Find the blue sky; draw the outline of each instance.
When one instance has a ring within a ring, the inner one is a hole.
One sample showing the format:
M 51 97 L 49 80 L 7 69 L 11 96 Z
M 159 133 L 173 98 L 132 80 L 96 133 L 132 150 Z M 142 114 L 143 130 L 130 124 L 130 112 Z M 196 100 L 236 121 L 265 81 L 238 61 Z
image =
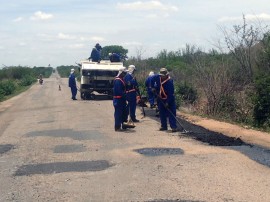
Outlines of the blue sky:
M 102 1 L 82 0 L 1 0 L 0 15 L 0 67 L 15 65 L 30 66 L 47 66 L 72 65 L 88 57 L 93 46 L 98 42 L 103 46 L 112 45 L 120 45 L 129 50 L 128 56 L 136 56 L 142 52 L 143 58 L 154 57 L 162 50 L 175 51 L 183 48 L 187 44 L 194 44 L 208 50 L 222 35 L 218 28 L 220 26 L 226 26 L 230 27 L 235 24 L 240 24 L 243 13 L 250 20 L 259 21 L 266 25 L 270 24 L 270 5 L 269 0 L 169 0 L 146 1 L 126 0 L 107 0 Z

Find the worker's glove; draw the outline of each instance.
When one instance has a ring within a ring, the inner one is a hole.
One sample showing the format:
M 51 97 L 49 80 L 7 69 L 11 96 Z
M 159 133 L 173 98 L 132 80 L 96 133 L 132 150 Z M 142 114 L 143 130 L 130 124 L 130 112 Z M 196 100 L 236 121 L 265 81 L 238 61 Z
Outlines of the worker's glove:
M 151 88 L 152 93 L 156 94 L 156 89 L 155 88 Z
M 167 103 L 164 104 L 164 105 L 167 110 L 169 108 L 169 104 Z

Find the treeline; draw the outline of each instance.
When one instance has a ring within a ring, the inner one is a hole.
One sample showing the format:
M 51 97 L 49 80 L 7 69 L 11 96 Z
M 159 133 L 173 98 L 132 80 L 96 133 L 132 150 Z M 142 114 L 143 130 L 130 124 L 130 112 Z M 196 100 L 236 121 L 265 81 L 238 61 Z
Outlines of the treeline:
M 245 124 L 269 130 L 270 128 L 270 31 L 262 27 L 247 23 L 243 16 L 243 24 L 234 26 L 230 31 L 226 28 L 221 29 L 224 36 L 224 43 L 226 50 L 221 45 L 209 51 L 205 51 L 194 45 L 186 45 L 186 47 L 177 51 L 169 51 L 163 50 L 155 58 L 141 59 L 140 55 L 136 58 L 130 58 L 125 65 L 134 64 L 138 70 L 136 76 L 142 87 L 146 78 L 150 71 L 158 72 L 161 67 L 166 67 L 170 72 L 175 84 L 175 93 L 178 106 L 184 106 L 195 113 L 217 118 Z
M 66 78 L 69 77 L 70 73 L 70 72 L 72 68 L 75 69 L 77 77 L 79 77 L 79 75 L 78 66 L 70 65 L 64 66 L 66 65 L 61 65 L 63 66 L 59 66 L 56 68 L 59 74 L 62 78 Z
M 6 67 L 0 70 L 0 101 L 4 100 L 6 97 L 11 95 L 19 91 L 37 81 L 38 75 L 42 74 L 44 78 L 47 78 L 52 74 L 53 68 L 49 67 L 36 67 L 32 68 L 28 67 L 17 66 L 15 67 Z

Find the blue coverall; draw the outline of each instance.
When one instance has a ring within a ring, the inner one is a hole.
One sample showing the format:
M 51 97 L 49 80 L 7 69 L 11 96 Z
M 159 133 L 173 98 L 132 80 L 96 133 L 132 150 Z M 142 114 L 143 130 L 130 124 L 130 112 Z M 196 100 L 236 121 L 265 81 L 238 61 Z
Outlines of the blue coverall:
M 96 49 L 98 48 L 93 48 L 91 53 L 90 58 L 91 58 L 93 62 L 99 62 L 101 59 L 101 55 L 100 50 Z
M 127 114 L 131 116 L 130 117 L 132 121 L 136 121 L 136 114 L 135 116 L 136 108 L 136 98 L 137 94 L 138 84 L 136 80 L 133 76 L 132 74 L 128 73 L 124 78 L 124 79 L 126 86 L 126 98 L 128 102 L 127 109 Z
M 154 93 L 152 91 L 151 84 L 151 80 L 153 76 L 152 74 L 152 76 L 148 76 L 145 82 L 146 90 L 147 88 L 148 100 L 149 102 L 151 107 L 154 105 L 155 97 Z
M 155 87 L 158 100 L 157 104 L 158 104 L 160 118 L 161 124 L 161 128 L 166 129 L 167 129 L 167 117 L 169 117 L 169 122 L 170 126 L 173 130 L 177 128 L 176 119 L 176 108 L 174 92 L 174 86 L 173 81 L 169 76 L 165 81 L 161 81 L 161 76 L 159 75 L 154 75 L 151 80 L 151 86 L 153 89 L 155 84 L 156 85 Z
M 109 58 L 111 62 L 120 62 L 121 60 L 120 55 L 116 53 L 112 53 L 112 56 L 111 54 Z
M 72 98 L 70 99 L 76 100 L 77 89 L 76 84 L 75 74 L 73 73 L 72 72 L 69 76 L 69 87 L 71 88 Z
M 114 81 L 113 94 L 113 105 L 115 109 L 114 115 L 115 121 L 115 129 L 120 129 L 122 124 L 127 121 L 127 115 L 126 110 L 127 112 L 126 97 L 126 92 L 125 83 L 123 79 L 118 77 L 116 77 Z

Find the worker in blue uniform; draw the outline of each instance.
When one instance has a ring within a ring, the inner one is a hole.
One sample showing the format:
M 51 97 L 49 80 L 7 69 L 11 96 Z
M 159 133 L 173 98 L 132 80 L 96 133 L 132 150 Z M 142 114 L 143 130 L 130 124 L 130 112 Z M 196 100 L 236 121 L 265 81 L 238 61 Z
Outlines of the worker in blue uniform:
M 92 49 L 90 57 L 88 58 L 89 60 L 92 59 L 92 62 L 98 62 L 98 64 L 101 60 L 101 52 L 102 48 L 100 44 L 98 42 L 93 49 Z
M 127 107 L 127 112 L 133 122 L 138 122 L 140 121 L 136 119 L 136 106 L 137 104 L 136 99 L 138 88 L 138 84 L 134 75 L 136 68 L 134 65 L 129 65 L 127 74 L 126 75 L 124 78 L 124 79 L 126 86 L 126 95 L 128 104 Z
M 168 70 L 165 68 L 161 68 L 159 74 L 153 76 L 151 80 L 151 85 L 153 93 L 157 95 L 158 104 L 160 120 L 161 122 L 161 126 L 160 131 L 164 131 L 168 130 L 167 123 L 167 116 L 169 119 L 169 124 L 172 130 L 172 132 L 176 132 L 180 130 L 177 128 L 176 119 L 176 106 L 174 92 L 174 87 L 173 80 L 170 78 Z
M 71 69 L 71 72 L 69 76 L 69 86 L 71 89 L 72 96 L 71 99 L 73 100 L 77 100 L 76 97 L 77 91 L 76 80 L 75 73 L 75 69 Z
M 145 86 L 146 87 L 148 96 L 148 100 L 150 104 L 150 108 L 154 108 L 155 104 L 155 96 L 153 92 L 152 93 L 151 84 L 151 80 L 154 75 L 154 72 L 152 71 L 151 70 L 147 78 L 146 77 Z
M 109 53 L 109 58 L 111 62 L 121 62 L 121 58 L 119 54 L 115 53 Z
M 126 69 L 123 69 L 119 71 L 117 76 L 115 77 L 113 91 L 113 105 L 115 109 L 114 115 L 115 123 L 114 128 L 115 126 L 115 131 L 120 131 L 122 125 L 122 129 L 126 129 L 126 128 L 123 123 L 126 122 L 127 122 L 127 112 L 126 93 L 126 86 L 124 81 L 123 78 L 124 77 L 126 73 Z

